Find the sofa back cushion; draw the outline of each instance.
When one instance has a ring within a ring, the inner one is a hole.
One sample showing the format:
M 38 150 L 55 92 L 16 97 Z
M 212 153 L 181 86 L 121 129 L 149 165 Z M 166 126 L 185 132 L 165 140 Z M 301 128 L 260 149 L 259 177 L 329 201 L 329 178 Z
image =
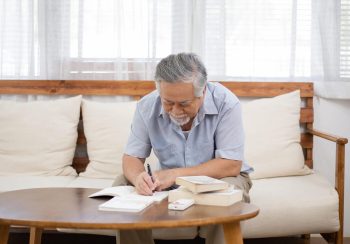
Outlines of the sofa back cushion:
M 283 176 L 308 174 L 310 171 L 304 164 L 304 158 L 300 142 L 300 127 L 299 123 L 301 102 L 300 97 L 300 90 L 270 98 L 258 99 L 242 104 L 243 121 L 246 138 L 245 145 L 245 161 L 255 169 L 251 176 L 254 179 Z
M 76 146 L 77 136 L 77 127 L 79 119 L 81 96 L 77 96 L 70 98 L 46 101 L 24 102 L 4 101 L 0 101 L 0 175 L 7 176 L 22 174 L 29 175 L 76 175 L 76 171 L 71 166 Z
M 136 101 L 126 102 L 99 102 L 83 99 L 82 106 L 82 110 L 84 125 L 84 131 L 87 142 L 87 150 L 90 161 L 85 171 L 79 174 L 81 176 L 93 178 L 98 178 L 113 179 L 122 173 L 122 158 L 129 134 L 133 117 L 137 102 Z

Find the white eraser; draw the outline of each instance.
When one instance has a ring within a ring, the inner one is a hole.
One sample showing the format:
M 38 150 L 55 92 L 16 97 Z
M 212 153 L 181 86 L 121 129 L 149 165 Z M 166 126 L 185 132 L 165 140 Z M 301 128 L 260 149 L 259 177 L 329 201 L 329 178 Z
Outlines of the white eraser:
M 192 199 L 179 199 L 175 201 L 168 204 L 168 209 L 175 210 L 184 210 L 193 205 L 194 204 L 194 200 Z

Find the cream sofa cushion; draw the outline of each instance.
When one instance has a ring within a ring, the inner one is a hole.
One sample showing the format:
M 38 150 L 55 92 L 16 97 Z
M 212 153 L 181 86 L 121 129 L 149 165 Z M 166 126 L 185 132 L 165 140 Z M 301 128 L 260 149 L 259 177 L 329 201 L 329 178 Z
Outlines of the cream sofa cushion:
M 77 138 L 77 127 L 79 119 L 81 96 L 76 96 L 71 98 L 45 101 L 26 102 L 0 101 L 0 175 L 16 175 L 20 174 L 31 175 L 76 175 L 75 171 L 71 166 L 75 150 Z
M 251 203 L 259 207 L 260 211 L 258 215 L 251 219 L 241 222 L 242 233 L 244 238 L 257 238 L 299 235 L 302 233 L 328 233 L 337 231 L 339 229 L 338 208 L 338 195 L 333 186 L 324 177 L 317 174 L 310 174 L 310 175 L 286 177 L 280 177 L 265 179 L 253 180 L 253 186 L 250 192 Z M 201 228 L 200 236 L 205 238 L 206 234 Z
M 76 188 L 92 188 L 101 189 L 109 187 L 111 187 L 113 182 L 113 179 L 107 179 L 99 178 L 101 179 L 95 178 L 91 178 L 79 176 L 77 177 L 67 185 L 67 187 Z
M 303 233 L 328 233 L 337 231 L 339 229 L 338 206 L 338 195 L 336 191 L 326 178 L 318 174 L 309 174 L 311 175 L 253 180 L 253 186 L 250 192 L 251 203 L 259 206 L 260 210 L 258 216 L 252 219 L 242 222 L 242 230 L 244 237 L 249 238 L 260 237 L 272 237 L 292 235 L 297 235 Z
M 252 179 L 256 179 L 270 177 L 310 174 L 310 170 L 304 166 L 304 158 L 300 142 L 300 128 L 299 124 L 301 99 L 299 90 L 271 98 L 257 99 L 242 105 L 243 123 L 246 137 L 245 146 L 245 161 L 254 168 L 254 172 L 250 174 Z
M 86 177 L 114 179 L 118 175 L 122 174 L 122 158 L 128 138 L 133 117 L 137 102 L 136 101 L 126 102 L 96 102 L 83 99 L 82 105 L 82 109 L 84 124 L 84 130 L 87 141 L 87 150 L 90 161 L 85 172 L 80 173 L 80 176 Z
M 27 189 L 37 188 L 58 187 L 63 187 L 67 186 L 72 182 L 73 182 L 76 177 L 77 176 L 70 175 L 72 176 L 31 176 L 23 175 L 19 176 L 17 175 L 13 175 L 11 176 L 1 176 L 0 179 L 0 192 L 12 191 L 16 190 Z

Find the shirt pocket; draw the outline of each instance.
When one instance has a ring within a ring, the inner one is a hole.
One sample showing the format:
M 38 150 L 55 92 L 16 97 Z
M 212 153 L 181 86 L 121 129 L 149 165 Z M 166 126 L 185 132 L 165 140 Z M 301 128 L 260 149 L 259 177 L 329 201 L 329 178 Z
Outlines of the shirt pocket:
M 197 144 L 193 153 L 193 157 L 194 163 L 193 161 L 193 166 L 196 165 L 206 162 L 214 158 L 215 158 L 215 151 L 214 142 L 206 141 Z
M 153 148 L 154 152 L 158 159 L 161 167 L 163 169 L 167 169 L 174 168 L 183 167 L 183 166 L 177 152 L 176 146 L 173 144 L 169 144 L 162 147 L 157 147 Z

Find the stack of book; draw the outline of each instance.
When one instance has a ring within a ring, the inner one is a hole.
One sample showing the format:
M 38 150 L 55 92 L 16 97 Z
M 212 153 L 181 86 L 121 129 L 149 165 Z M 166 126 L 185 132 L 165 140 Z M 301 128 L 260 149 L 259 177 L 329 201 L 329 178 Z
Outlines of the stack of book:
M 242 200 L 243 195 L 242 190 L 235 189 L 233 185 L 229 185 L 227 182 L 206 176 L 187 176 L 183 177 L 176 177 L 176 184 L 180 186 L 180 187 L 174 190 L 169 191 L 169 195 L 168 198 L 170 203 L 179 199 L 193 199 L 195 202 L 195 204 L 205 205 L 222 206 L 228 206 L 233 204 Z

